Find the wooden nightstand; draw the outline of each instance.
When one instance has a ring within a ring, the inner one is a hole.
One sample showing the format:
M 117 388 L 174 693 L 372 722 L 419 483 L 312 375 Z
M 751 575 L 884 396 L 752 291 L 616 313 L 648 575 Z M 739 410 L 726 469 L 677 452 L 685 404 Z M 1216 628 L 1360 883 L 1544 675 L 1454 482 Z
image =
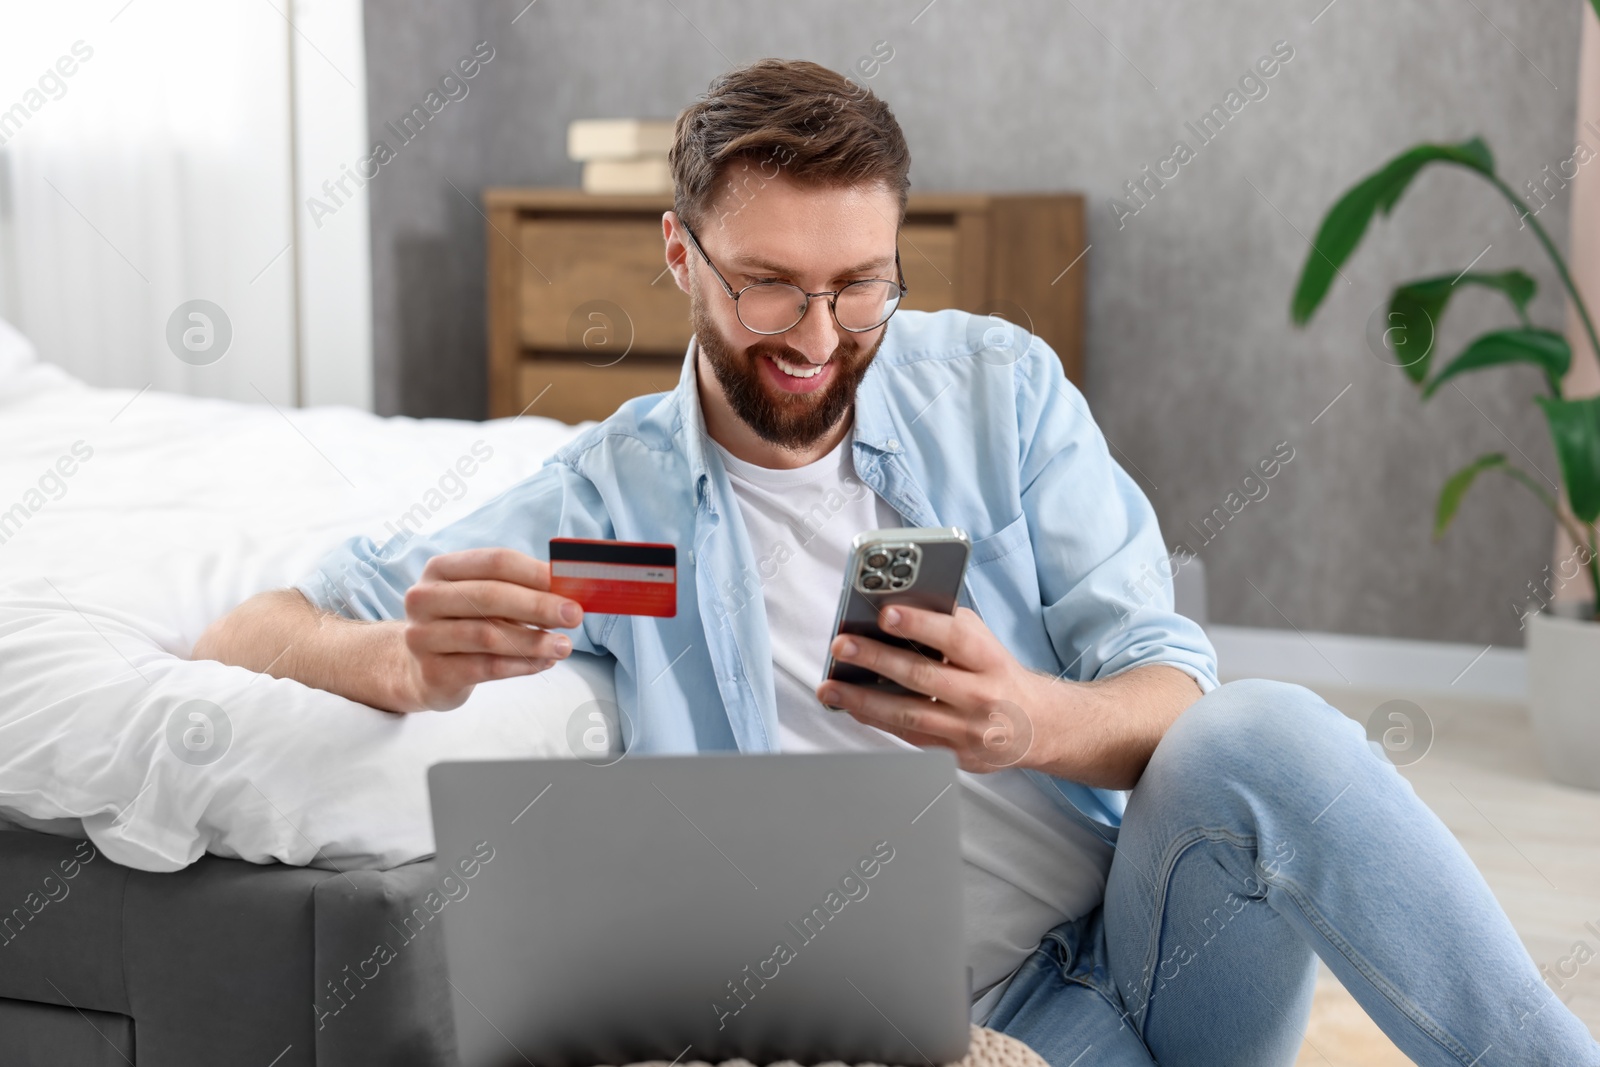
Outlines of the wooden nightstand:
M 665 271 L 660 216 L 672 207 L 669 196 L 598 196 L 567 189 L 494 188 L 483 193 L 488 220 L 489 416 L 516 416 L 537 399 L 530 412 L 569 421 L 604 418 L 629 397 L 674 388 L 690 333 L 688 300 Z M 902 308 L 935 310 L 952 307 L 1007 319 L 1039 335 L 1059 354 L 1068 378 L 1081 385 L 1086 234 L 1081 196 L 1074 194 L 912 194 L 899 242 L 908 289 Z

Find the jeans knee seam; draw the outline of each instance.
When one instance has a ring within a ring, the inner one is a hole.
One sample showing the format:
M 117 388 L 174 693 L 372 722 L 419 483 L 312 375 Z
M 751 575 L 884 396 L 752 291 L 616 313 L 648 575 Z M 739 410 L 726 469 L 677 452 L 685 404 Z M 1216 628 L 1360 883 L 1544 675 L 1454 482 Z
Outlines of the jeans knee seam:
M 1294 903 L 1304 917 L 1399 1013 L 1440 1046 L 1441 1050 L 1467 1067 L 1475 1063 L 1471 1052 L 1390 983 L 1341 937 L 1312 904 L 1301 886 L 1289 879 L 1280 878 L 1271 883 L 1272 887 L 1279 889 Z

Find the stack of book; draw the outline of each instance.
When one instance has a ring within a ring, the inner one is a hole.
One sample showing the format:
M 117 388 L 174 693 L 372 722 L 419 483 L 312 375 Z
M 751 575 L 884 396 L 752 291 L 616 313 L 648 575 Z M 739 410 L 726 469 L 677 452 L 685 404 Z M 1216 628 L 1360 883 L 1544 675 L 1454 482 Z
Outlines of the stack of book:
M 583 164 L 582 188 L 585 192 L 601 194 L 648 194 L 671 193 L 673 185 L 667 157 L 672 141 L 673 125 L 671 121 L 629 119 L 575 120 L 568 129 L 568 153 L 570 158 Z

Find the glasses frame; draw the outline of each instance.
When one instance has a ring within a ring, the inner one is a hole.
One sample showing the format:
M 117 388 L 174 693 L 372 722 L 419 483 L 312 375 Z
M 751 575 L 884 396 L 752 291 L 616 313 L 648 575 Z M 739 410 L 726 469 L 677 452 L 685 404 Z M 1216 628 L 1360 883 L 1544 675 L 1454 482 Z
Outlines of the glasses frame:
M 761 281 L 745 286 L 736 291 L 704 251 L 699 242 L 686 223 L 679 219 L 678 224 L 688 238 L 688 242 L 704 261 L 735 305 L 736 316 L 743 327 L 750 332 L 763 336 L 777 336 L 788 332 L 800 324 L 809 310 L 810 300 L 815 297 L 827 297 L 829 310 L 837 326 L 841 329 L 854 334 L 864 334 L 883 327 L 897 310 L 908 290 L 901 265 L 898 247 L 895 252 L 896 281 L 891 282 L 887 279 L 859 279 L 833 291 L 806 292 L 802 287 L 787 282 Z M 745 322 L 739 310 L 739 298 L 753 288 L 782 286 L 799 291 L 803 297 L 800 313 L 793 324 L 780 330 L 770 331 L 753 329 Z M 863 329 L 856 329 L 844 326 L 837 314 L 837 297 L 849 286 L 868 282 L 897 284 L 899 291 L 895 306 L 881 322 L 874 326 Z

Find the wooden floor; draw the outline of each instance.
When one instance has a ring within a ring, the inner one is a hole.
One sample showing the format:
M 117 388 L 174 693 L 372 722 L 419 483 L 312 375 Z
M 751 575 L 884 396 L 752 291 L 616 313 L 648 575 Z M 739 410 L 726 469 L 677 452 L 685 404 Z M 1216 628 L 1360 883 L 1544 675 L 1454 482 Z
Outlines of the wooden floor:
M 1584 924 L 1600 927 L 1600 794 L 1555 785 L 1542 774 L 1525 709 L 1515 705 L 1440 698 L 1421 694 L 1372 693 L 1346 689 L 1318 688 L 1323 698 L 1362 723 L 1381 704 L 1399 696 L 1421 707 L 1433 724 L 1434 742 L 1424 758 L 1402 770 L 1422 798 L 1457 837 L 1482 872 L 1537 963 L 1546 965 L 1558 976 L 1550 984 L 1562 1001 L 1600 1037 L 1600 938 Z M 1369 1019 L 1329 971 L 1321 969 L 1312 1018 L 1295 1067 L 1401 1067 L 1410 1063 Z M 1561 969 L 1571 976 L 1557 989 Z

